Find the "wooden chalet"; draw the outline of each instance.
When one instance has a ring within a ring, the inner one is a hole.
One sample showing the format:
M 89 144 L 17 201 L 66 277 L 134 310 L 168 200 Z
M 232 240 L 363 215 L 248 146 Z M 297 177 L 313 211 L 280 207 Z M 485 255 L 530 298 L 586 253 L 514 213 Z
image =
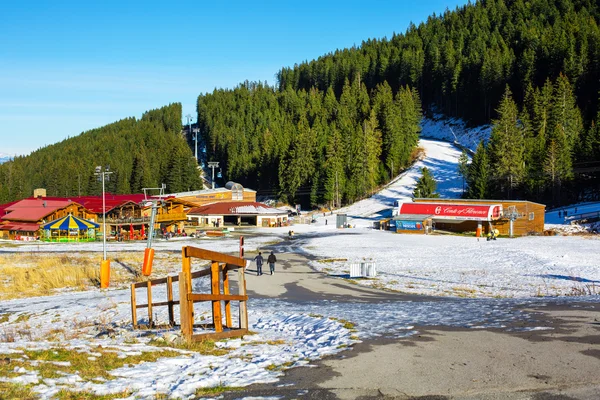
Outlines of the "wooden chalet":
M 80 204 L 69 199 L 39 197 L 41 198 L 31 198 L 11 203 L 0 208 L 3 215 L 0 218 L 0 237 L 4 239 L 17 240 L 35 240 L 40 238 L 41 234 L 40 226 L 45 223 L 71 215 L 85 219 L 92 219 L 96 216 Z

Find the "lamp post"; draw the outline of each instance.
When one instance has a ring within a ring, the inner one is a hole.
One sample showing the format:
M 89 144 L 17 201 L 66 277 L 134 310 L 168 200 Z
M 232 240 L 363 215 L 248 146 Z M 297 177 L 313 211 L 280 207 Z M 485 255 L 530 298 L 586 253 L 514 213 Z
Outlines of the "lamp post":
M 109 171 L 109 166 L 107 165 L 103 171 L 101 166 L 97 166 L 94 173 L 102 183 L 102 200 L 103 222 L 103 260 L 101 264 L 101 288 L 105 288 L 108 287 L 110 274 L 110 260 L 107 260 L 106 243 L 106 218 L 105 211 L 106 213 L 105 198 L 105 180 L 109 180 L 108 174 L 109 175 L 113 173 Z
M 198 161 L 198 154 L 197 141 L 197 137 L 199 132 L 199 128 L 194 128 L 193 131 L 195 135 L 195 140 L 194 138 L 195 146 L 195 156 L 197 163 Z

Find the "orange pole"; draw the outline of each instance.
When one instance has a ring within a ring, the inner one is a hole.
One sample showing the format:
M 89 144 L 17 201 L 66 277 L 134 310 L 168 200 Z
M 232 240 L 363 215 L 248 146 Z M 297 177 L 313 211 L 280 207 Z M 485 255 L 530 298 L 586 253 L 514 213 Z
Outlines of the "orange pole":
M 110 260 L 108 259 L 106 260 L 102 260 L 101 262 L 100 277 L 100 287 L 103 288 L 108 288 L 110 279 Z
M 146 248 L 145 250 L 143 263 L 142 270 L 142 274 L 145 276 L 150 276 L 152 271 L 152 267 L 154 254 L 154 249 L 150 248 Z

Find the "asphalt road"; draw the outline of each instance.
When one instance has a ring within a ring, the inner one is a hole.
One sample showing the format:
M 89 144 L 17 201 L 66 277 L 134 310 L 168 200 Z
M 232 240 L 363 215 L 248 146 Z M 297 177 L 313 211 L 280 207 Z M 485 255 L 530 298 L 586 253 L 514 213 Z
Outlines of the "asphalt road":
M 451 329 L 441 326 L 415 327 L 421 334 L 400 339 L 385 337 L 363 341 L 349 350 L 314 363 L 312 368 L 291 368 L 280 381 L 274 384 L 252 385 L 244 390 L 221 394 L 221 399 L 241 399 L 246 397 L 291 399 L 436 399 L 583 400 L 600 399 L 600 302 L 560 304 L 549 299 L 545 304 L 530 310 L 537 320 L 514 323 L 516 328 L 531 326 L 553 326 L 552 330 L 510 332 L 505 329 Z M 296 253 L 292 241 L 277 246 L 276 253 L 279 261 L 274 275 L 255 276 L 251 267 L 247 275 L 248 294 L 252 297 L 274 297 L 291 301 L 312 301 L 320 299 L 369 302 L 394 301 L 431 301 L 431 298 L 380 291 L 351 284 L 341 279 L 329 278 L 309 268 L 305 255 Z

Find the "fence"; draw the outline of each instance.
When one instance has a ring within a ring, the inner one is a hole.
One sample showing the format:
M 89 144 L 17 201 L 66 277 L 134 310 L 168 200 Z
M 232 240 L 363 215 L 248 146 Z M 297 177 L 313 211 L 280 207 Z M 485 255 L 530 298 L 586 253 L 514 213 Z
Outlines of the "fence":
M 176 326 L 173 305 L 179 305 L 180 313 L 180 324 L 182 335 L 187 341 L 195 341 L 209 339 L 219 339 L 238 336 L 242 336 L 248 332 L 248 322 L 245 274 L 245 259 L 203 249 L 188 246 L 182 248 L 182 272 L 177 276 L 173 276 L 137 283 L 131 285 L 131 296 L 132 318 L 134 328 L 138 328 L 137 317 L 137 308 L 148 308 L 148 324 L 150 328 L 156 326 L 152 317 L 153 307 L 168 306 L 169 325 Z M 214 333 L 193 334 L 194 322 L 194 303 L 210 301 L 212 305 L 212 324 L 203 324 L 204 328 L 214 328 Z M 211 294 L 192 293 L 192 279 L 204 276 L 211 276 Z M 167 284 L 167 301 L 153 302 L 152 293 L 152 287 L 161 284 Z M 211 261 L 210 267 L 195 272 L 191 272 L 192 257 Z M 230 286 L 229 271 L 238 270 L 238 295 L 230 294 Z M 239 301 L 239 320 L 238 327 L 233 327 L 230 301 Z M 136 304 L 136 288 L 146 287 L 147 293 L 147 304 Z M 179 301 L 173 300 L 173 282 L 179 282 Z M 223 325 L 223 316 L 220 302 L 224 301 L 225 315 L 225 325 Z

